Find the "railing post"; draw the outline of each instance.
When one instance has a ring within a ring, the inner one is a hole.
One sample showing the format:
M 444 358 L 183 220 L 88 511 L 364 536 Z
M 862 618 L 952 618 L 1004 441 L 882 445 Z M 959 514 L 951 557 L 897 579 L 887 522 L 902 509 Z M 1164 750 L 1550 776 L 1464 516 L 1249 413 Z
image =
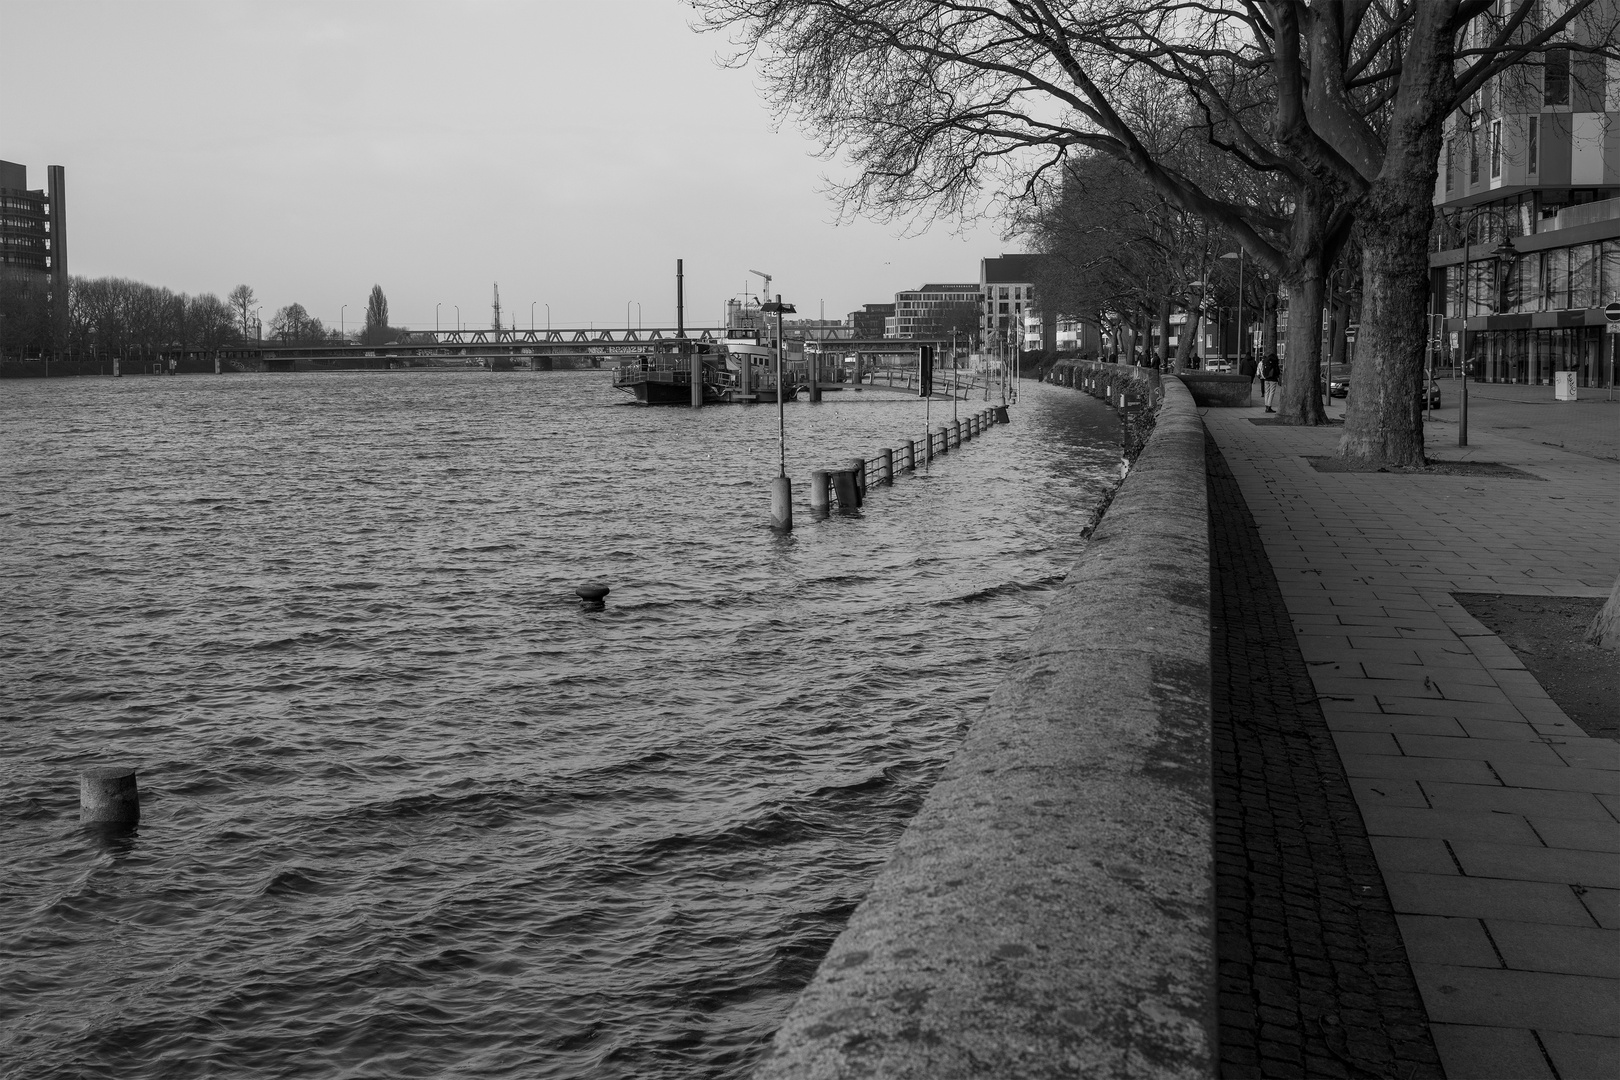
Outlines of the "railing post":
M 840 512 L 849 513 L 859 508 L 861 499 L 854 472 L 848 468 L 831 472 L 837 502 Z
M 811 475 L 811 483 L 810 506 L 813 515 L 824 516 L 828 514 L 830 502 L 829 495 L 829 470 L 814 470 Z
M 913 471 L 915 468 L 915 441 L 910 439 L 906 439 L 904 445 L 902 452 L 902 469 L 905 471 Z
M 892 452 L 890 448 L 879 449 L 879 483 L 892 485 L 894 476 Z
M 868 489 L 868 482 L 866 472 L 865 458 L 850 459 L 849 466 L 854 474 L 859 496 L 863 501 Z

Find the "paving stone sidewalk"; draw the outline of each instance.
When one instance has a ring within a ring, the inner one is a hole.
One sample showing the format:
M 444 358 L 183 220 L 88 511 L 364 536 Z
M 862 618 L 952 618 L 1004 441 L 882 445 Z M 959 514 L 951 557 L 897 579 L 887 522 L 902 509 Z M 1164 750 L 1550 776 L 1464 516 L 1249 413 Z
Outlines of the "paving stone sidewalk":
M 1211 410 L 1204 417 L 1256 523 L 1319 704 L 1368 832 L 1446 1075 L 1455 1078 L 1584 1078 L 1620 1076 L 1620 743 L 1587 736 L 1556 707 L 1509 649 L 1451 599 L 1454 591 L 1605 597 L 1620 566 L 1620 465 L 1481 431 L 1465 451 L 1445 444 L 1455 428 L 1435 428 L 1431 457 L 1508 463 L 1538 479 L 1317 473 L 1305 458 L 1331 454 L 1340 430 L 1254 425 L 1255 409 Z

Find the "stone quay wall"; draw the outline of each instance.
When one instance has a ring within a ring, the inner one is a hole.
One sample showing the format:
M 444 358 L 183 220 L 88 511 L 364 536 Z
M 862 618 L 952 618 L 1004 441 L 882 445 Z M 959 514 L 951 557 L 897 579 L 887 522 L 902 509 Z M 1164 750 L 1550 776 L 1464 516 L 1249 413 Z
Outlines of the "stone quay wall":
M 1211 757 L 1210 586 L 1203 427 L 1191 395 L 1177 379 L 1116 365 L 1086 364 L 1101 389 L 1130 379 L 1138 398 L 1163 395 L 1152 437 L 1115 495 L 1081 558 L 1039 620 L 1028 652 L 990 701 L 783 1025 L 755 1076 L 765 1080 L 855 1077 L 961 1080 L 1062 1077 L 1213 1077 L 1217 1058 Z

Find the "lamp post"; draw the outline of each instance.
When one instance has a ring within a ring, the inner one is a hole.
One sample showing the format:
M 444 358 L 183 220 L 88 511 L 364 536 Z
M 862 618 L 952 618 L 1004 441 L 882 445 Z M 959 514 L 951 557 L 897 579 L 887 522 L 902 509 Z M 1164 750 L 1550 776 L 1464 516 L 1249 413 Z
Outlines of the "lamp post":
M 442 303 L 435 303 L 435 333 L 436 341 L 440 330 L 439 311 Z
M 535 309 L 538 302 L 531 302 L 531 333 L 535 330 Z
M 545 306 L 547 310 L 547 318 L 548 334 L 551 328 L 551 314 L 548 302 L 542 305 Z
M 1235 252 L 1220 255 L 1221 259 L 1234 259 L 1238 260 L 1239 274 L 1236 315 L 1237 323 L 1237 361 L 1241 367 L 1243 352 L 1243 337 L 1245 330 L 1243 319 L 1244 263 L 1244 253 L 1241 247 Z
M 1459 425 L 1458 446 L 1468 446 L 1468 383 L 1472 365 L 1469 357 L 1468 322 L 1472 305 L 1471 252 L 1471 230 L 1480 214 L 1492 209 L 1489 205 L 1480 205 L 1463 215 L 1464 256 L 1461 294 L 1462 324 L 1459 334 L 1459 365 L 1461 369 L 1461 386 L 1459 402 Z M 1510 239 L 1505 237 L 1489 255 L 1493 269 L 1493 286 L 1501 280 L 1498 276 L 1504 267 L 1510 269 L 1518 254 Z M 1421 389 L 1426 401 L 1430 390 L 1425 384 Z
M 762 304 L 760 309 L 762 314 L 774 313 L 776 317 L 775 361 L 779 420 L 779 476 L 773 483 L 772 512 L 774 526 L 785 531 L 792 530 L 791 495 L 790 483 L 785 472 L 785 403 L 783 360 L 783 314 L 796 312 L 795 305 L 783 303 L 779 293 L 774 302 L 768 301 Z
M 340 306 L 340 336 L 346 340 L 346 304 Z
M 459 334 L 462 328 L 461 319 L 459 312 L 459 305 L 452 305 L 456 313 L 457 329 L 457 333 Z

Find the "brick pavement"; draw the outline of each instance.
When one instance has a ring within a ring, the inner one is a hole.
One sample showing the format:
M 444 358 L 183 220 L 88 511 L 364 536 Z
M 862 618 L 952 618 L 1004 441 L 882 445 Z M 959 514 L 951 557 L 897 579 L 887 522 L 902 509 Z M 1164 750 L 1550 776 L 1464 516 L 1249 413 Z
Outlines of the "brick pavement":
M 1504 462 L 1542 479 L 1317 473 L 1303 458 L 1332 453 L 1339 431 L 1252 425 L 1257 409 L 1209 410 L 1204 417 L 1256 522 L 1316 697 L 1366 828 L 1447 1076 L 1576 1079 L 1620 1074 L 1620 744 L 1587 736 L 1562 713 L 1507 648 L 1452 600 L 1453 591 L 1604 597 L 1620 567 L 1620 468 L 1607 461 L 1481 430 L 1459 451 L 1454 428 L 1435 427 L 1431 456 Z
M 1212 700 L 1216 819 L 1216 890 L 1221 1070 L 1223 1077 L 1439 1077 L 1443 1074 L 1381 874 L 1252 517 L 1212 439 L 1208 441 L 1211 573 Z

